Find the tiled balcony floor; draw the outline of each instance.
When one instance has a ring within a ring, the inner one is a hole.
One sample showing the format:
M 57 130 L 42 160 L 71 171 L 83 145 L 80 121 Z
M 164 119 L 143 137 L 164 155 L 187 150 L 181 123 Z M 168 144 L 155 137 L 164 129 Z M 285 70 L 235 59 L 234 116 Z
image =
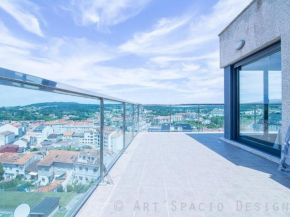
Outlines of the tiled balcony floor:
M 290 216 L 290 177 L 277 170 L 278 165 L 233 146 L 221 142 L 217 139 L 223 134 L 194 134 L 188 135 L 184 133 L 140 133 L 134 140 L 129 147 L 110 172 L 115 185 L 99 186 L 79 212 L 78 217 L 113 217 L 118 216 L 131 217 L 151 216 L 170 217 L 185 217 L 189 216 L 198 217 L 257 217 L 261 216 L 276 217 Z

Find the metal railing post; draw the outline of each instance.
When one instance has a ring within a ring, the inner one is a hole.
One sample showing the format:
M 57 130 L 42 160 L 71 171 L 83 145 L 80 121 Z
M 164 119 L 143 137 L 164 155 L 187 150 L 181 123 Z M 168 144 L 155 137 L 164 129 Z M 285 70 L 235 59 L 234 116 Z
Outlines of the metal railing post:
M 132 140 L 134 137 L 135 123 L 134 120 L 135 122 L 135 104 L 132 104 L 133 110 L 132 124 Z
M 172 110 L 171 104 L 169 108 L 170 112 L 170 119 L 169 128 L 169 132 L 171 132 L 171 128 L 172 116 L 172 112 L 171 108 Z
M 105 182 L 104 181 L 104 157 L 103 153 L 104 149 L 104 100 L 105 99 L 101 98 L 100 103 L 100 173 L 101 183 Z
M 138 107 L 138 113 L 137 122 L 137 126 L 138 132 L 137 130 L 138 134 L 140 130 L 139 127 L 140 129 L 139 123 L 140 125 L 140 105 L 136 106 Z
M 198 131 L 199 133 L 201 129 L 200 128 L 200 107 L 198 104 Z
M 126 144 L 126 103 L 123 103 L 123 151 L 125 151 L 126 146 L 125 142 Z
M 256 107 L 257 105 L 255 103 L 254 116 L 254 123 L 256 124 L 257 123 L 256 120 Z

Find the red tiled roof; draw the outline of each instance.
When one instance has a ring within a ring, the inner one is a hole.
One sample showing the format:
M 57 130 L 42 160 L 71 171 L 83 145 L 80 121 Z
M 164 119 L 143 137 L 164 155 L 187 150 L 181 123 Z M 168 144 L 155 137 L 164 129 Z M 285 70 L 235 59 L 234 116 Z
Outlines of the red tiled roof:
M 6 152 L 1 155 L 0 156 L 0 163 L 1 163 L 17 164 L 20 165 L 25 164 L 27 162 L 35 156 L 35 154 L 24 154 L 12 153 Z
M 48 155 L 45 156 L 38 164 L 38 165 L 43 166 L 49 166 L 54 162 L 67 163 L 71 163 L 75 162 L 76 159 L 78 155 L 78 152 L 74 151 L 56 150 L 51 150 Z
M 64 182 L 64 180 L 56 180 L 58 181 L 53 181 L 55 182 L 51 183 L 51 185 L 37 189 L 36 192 L 43 192 L 45 193 L 53 191 L 55 188 L 58 188 L 56 187 Z
M 71 136 L 75 133 L 73 132 L 66 132 L 62 135 L 67 136 Z

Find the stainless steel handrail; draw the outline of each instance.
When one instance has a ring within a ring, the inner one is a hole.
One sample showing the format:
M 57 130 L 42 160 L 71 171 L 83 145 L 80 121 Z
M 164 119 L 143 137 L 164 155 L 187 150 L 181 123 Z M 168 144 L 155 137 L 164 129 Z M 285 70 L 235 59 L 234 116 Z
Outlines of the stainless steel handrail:
M 53 92 L 58 93 L 58 92 L 92 98 L 98 99 L 111 100 L 109 101 L 123 102 L 133 104 L 140 104 L 121 99 L 109 96 L 99 93 L 83 89 L 68 85 L 58 82 L 30 75 L 14 71 L 6 69 L 0 67 L 0 85 L 10 86 L 31 89 L 31 87 L 38 87 L 40 91 Z M 23 86 L 16 85 L 19 84 Z

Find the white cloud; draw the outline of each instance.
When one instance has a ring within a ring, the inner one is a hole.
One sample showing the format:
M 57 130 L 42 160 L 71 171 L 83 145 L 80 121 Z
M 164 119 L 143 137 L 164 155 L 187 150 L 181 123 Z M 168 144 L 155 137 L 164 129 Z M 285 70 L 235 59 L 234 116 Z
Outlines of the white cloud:
M 0 3 L 0 8 L 1 8 L 11 15 L 24 29 L 37 35 L 43 37 L 43 34 L 41 30 L 40 25 L 37 18 L 32 14 L 28 11 L 36 8 L 36 6 L 30 2 L 23 0 L 19 1 L 15 0 L 1 0 Z M 23 9 L 27 7 L 27 10 Z
M 84 38 L 63 37 L 59 38 L 45 38 L 43 44 L 33 44 L 15 36 L 0 21 L 0 63 L 2 67 L 61 82 L 113 96 L 142 103 L 209 103 L 222 102 L 223 96 L 223 72 L 219 67 L 218 34 L 226 24 L 230 22 L 238 12 L 242 10 L 248 0 L 221 0 L 213 9 L 211 13 L 201 16 L 186 15 L 181 17 L 160 19 L 149 32 L 137 33 L 131 40 L 117 47 Z M 92 0 L 82 1 L 77 10 L 79 22 L 85 25 L 90 24 L 97 24 L 101 28 L 110 26 L 122 21 L 126 18 L 122 14 L 126 12 L 129 0 L 123 0 L 114 6 L 105 5 L 104 1 L 97 0 L 94 4 L 100 4 L 94 7 Z M 139 62 L 130 67 L 130 63 L 122 65 L 123 57 L 127 57 L 126 61 L 132 57 L 132 64 L 137 56 Z M 139 2 L 143 2 L 145 7 L 147 1 L 137 1 L 136 6 Z M 113 11 L 112 16 L 108 18 L 109 11 Z M 119 5 L 123 2 L 124 8 Z M 109 9 L 111 7 L 116 9 Z
M 199 69 L 201 67 L 199 65 L 195 64 L 188 64 L 182 63 L 183 67 L 183 70 L 186 71 L 195 71 Z
M 219 53 L 217 50 L 216 52 L 206 53 L 208 54 L 201 55 L 187 56 L 158 56 L 158 55 L 153 57 L 149 59 L 150 62 L 161 66 L 167 66 L 175 62 L 191 62 L 203 60 L 215 58 L 219 59 Z
M 143 58 L 148 58 L 147 62 L 151 69 L 159 73 L 159 69 L 164 72 L 173 70 L 177 74 L 179 74 L 181 80 L 166 84 L 175 92 L 171 92 L 172 97 L 168 98 L 162 98 L 163 101 L 179 103 L 202 102 L 210 103 L 223 101 L 223 70 L 219 68 L 219 50 L 218 35 L 226 25 L 227 25 L 249 4 L 251 0 L 220 0 L 212 9 L 208 14 L 201 15 L 189 15 L 172 18 L 161 19 L 148 31 L 136 33 L 131 40 L 119 46 L 121 52 L 133 54 L 137 55 Z M 155 88 L 159 88 L 157 83 Z
M 239 12 L 248 5 L 251 0 L 220 0 L 213 8 L 211 13 L 201 16 L 188 15 L 186 16 L 169 19 L 160 19 L 151 31 L 136 33 L 133 38 L 120 46 L 121 51 L 144 55 L 165 54 L 175 54 L 186 53 L 203 49 L 218 38 L 218 34 L 226 25 L 230 23 Z
M 32 44 L 26 42 L 19 39 L 15 36 L 13 36 L 3 22 L 0 19 L 0 33 L 1 31 L 0 38 L 0 44 L 4 45 L 5 46 L 14 47 L 14 49 L 18 48 L 22 48 L 26 49 L 34 47 Z
M 75 0 L 71 0 L 70 5 L 62 7 L 69 10 L 74 14 L 75 22 L 79 25 L 90 25 L 94 24 L 97 25 L 98 30 L 107 31 L 107 27 L 116 25 L 127 20 L 128 19 L 135 16 L 141 12 L 147 5 L 151 0 L 91 0 L 87 0 L 83 1 Z

